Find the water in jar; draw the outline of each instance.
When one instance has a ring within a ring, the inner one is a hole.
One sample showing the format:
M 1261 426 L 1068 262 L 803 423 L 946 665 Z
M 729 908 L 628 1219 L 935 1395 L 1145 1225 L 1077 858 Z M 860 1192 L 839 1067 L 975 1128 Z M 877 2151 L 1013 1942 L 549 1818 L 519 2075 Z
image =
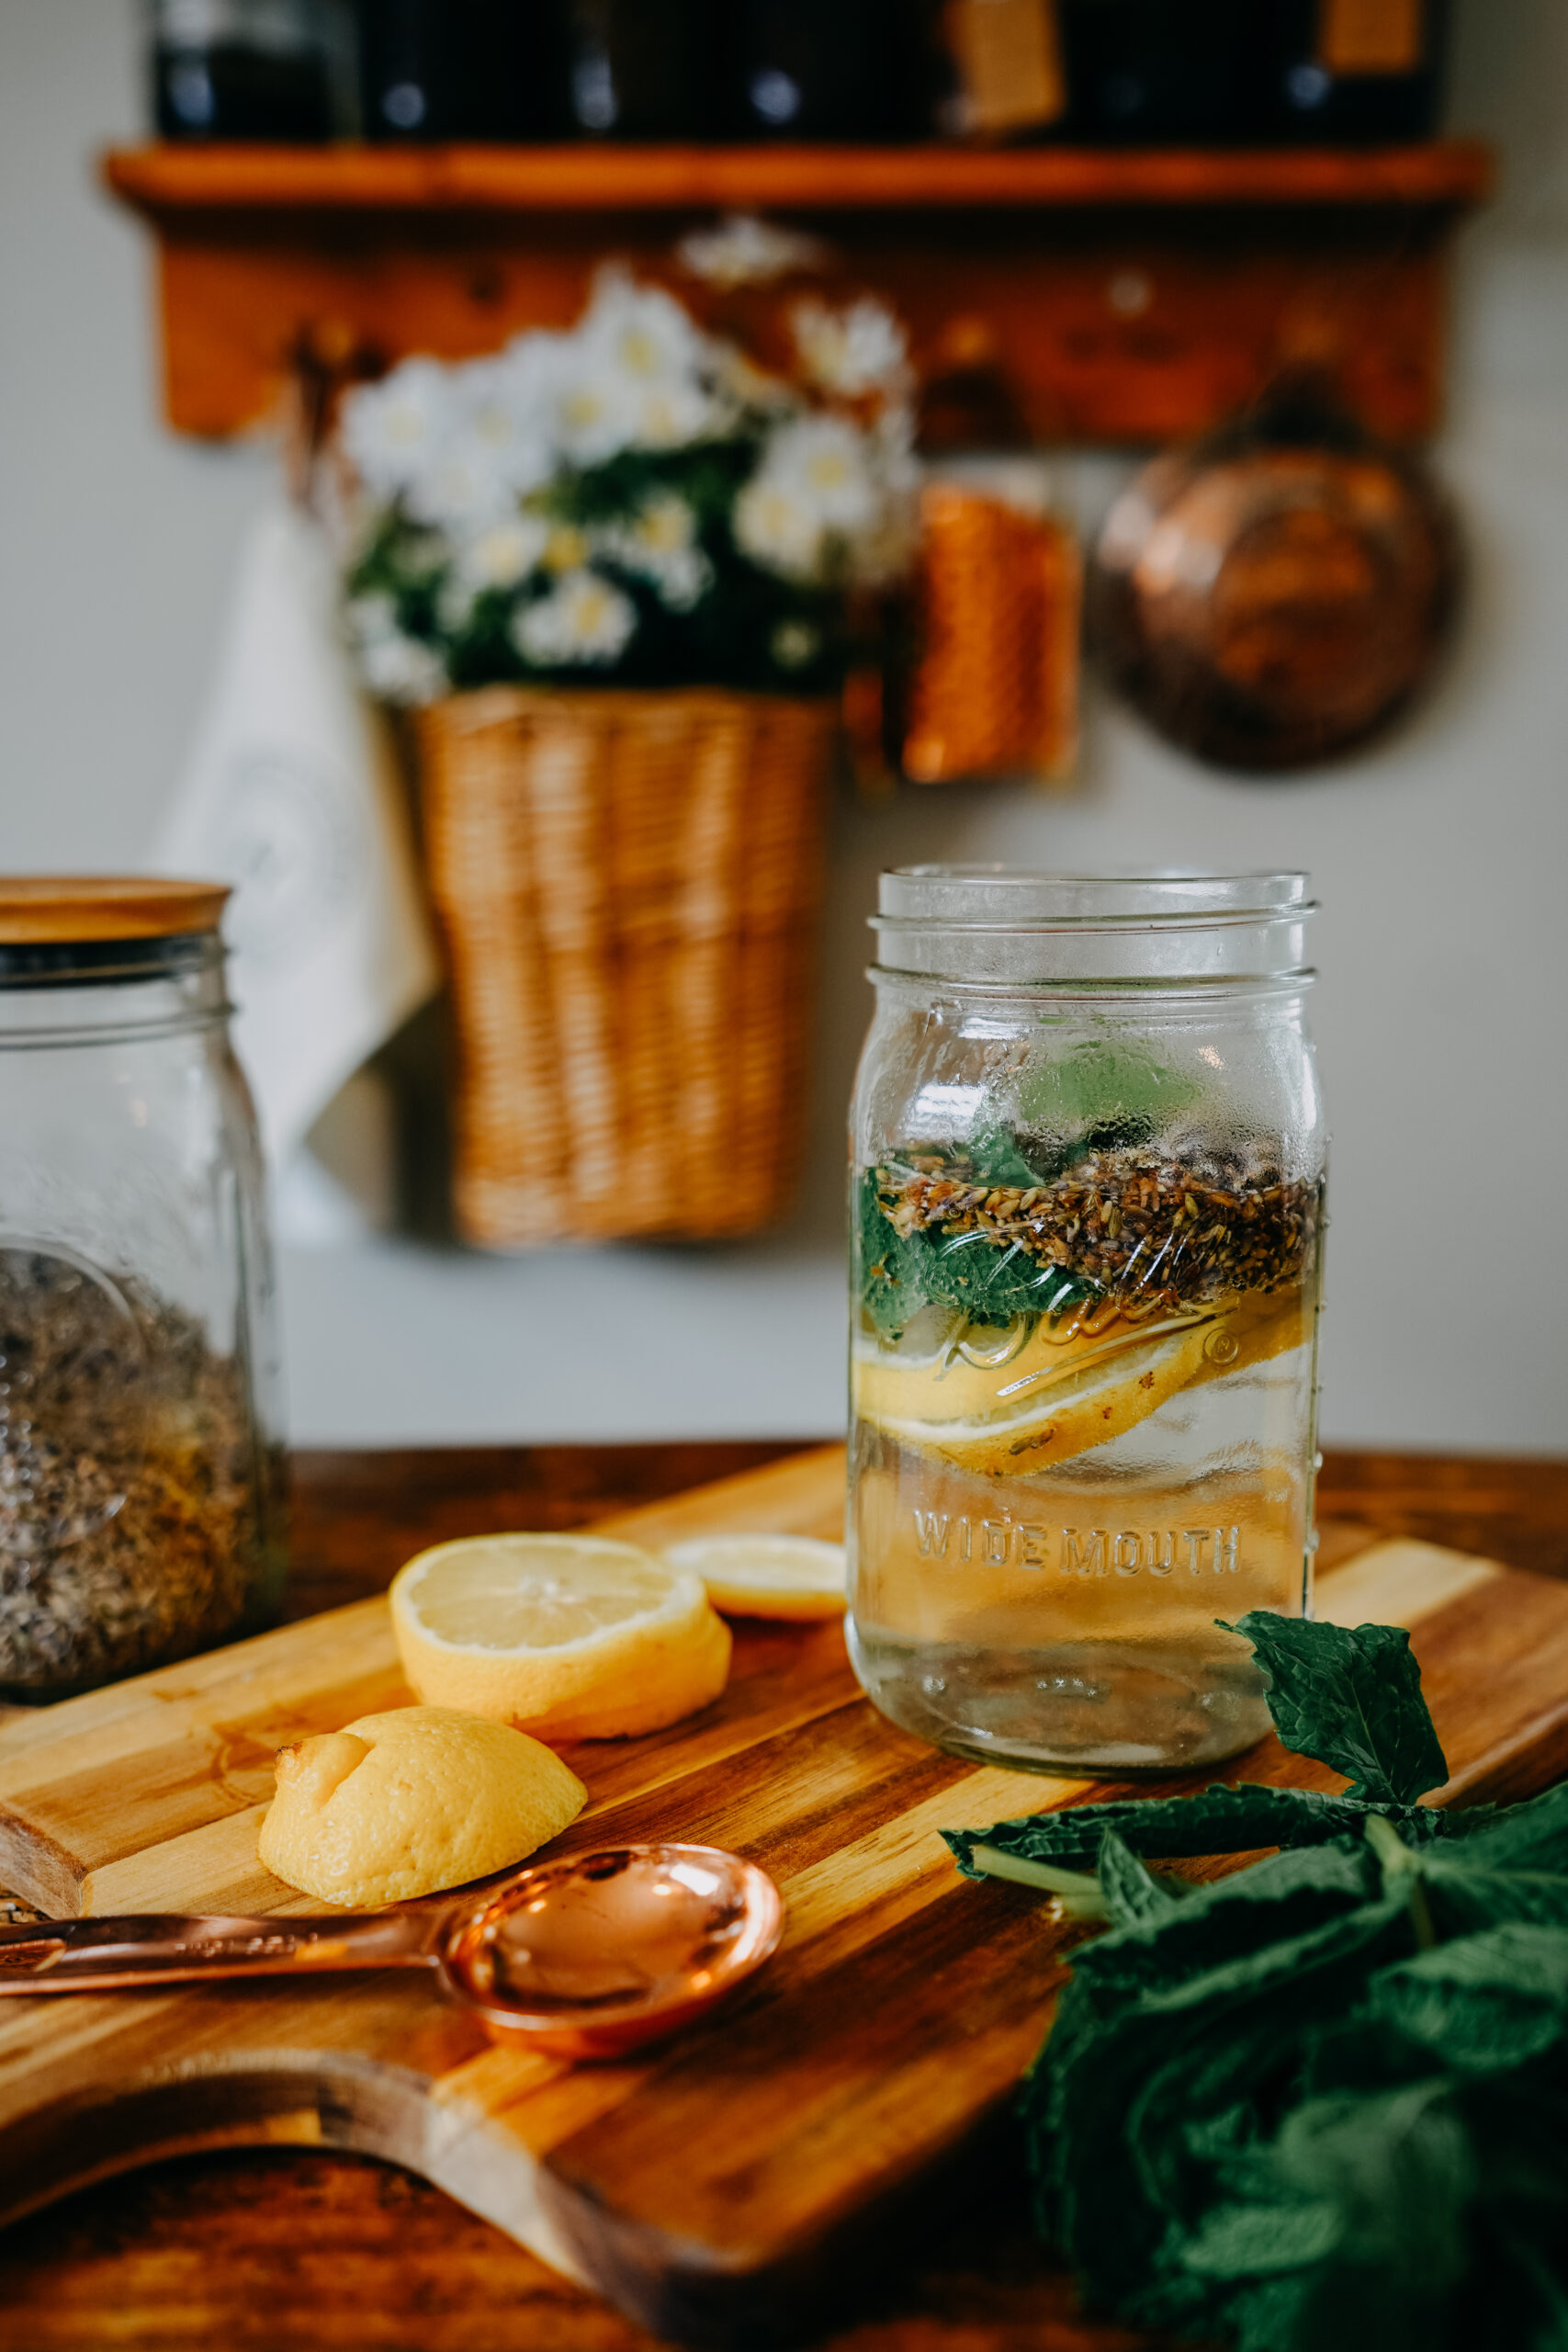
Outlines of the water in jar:
M 1241 1750 L 1269 1727 L 1248 1645 L 1224 1628 L 1254 1608 L 1302 1614 L 1310 1552 L 1321 1183 L 1293 1180 L 1259 1149 L 1163 1149 L 1146 1143 L 1089 1153 L 1046 1182 L 991 1181 L 961 1147 L 909 1152 L 858 1170 L 852 1386 L 852 1656 L 868 1692 L 893 1721 L 952 1751 L 1022 1767 L 1132 1774 L 1209 1764 Z

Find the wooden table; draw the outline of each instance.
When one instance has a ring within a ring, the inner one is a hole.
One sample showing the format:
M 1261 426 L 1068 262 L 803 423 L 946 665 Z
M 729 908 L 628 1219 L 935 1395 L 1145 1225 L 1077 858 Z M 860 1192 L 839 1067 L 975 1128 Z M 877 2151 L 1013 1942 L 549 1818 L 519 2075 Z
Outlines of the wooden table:
M 106 2183 L 0 2234 L 0 2352 L 653 2352 L 654 2340 L 434 2189 L 390 2168 L 336 2155 L 246 2151 L 170 2163 Z M 563 1528 L 777 1458 L 786 1444 L 710 1444 L 302 1454 L 296 1464 L 295 1570 L 288 1613 L 299 1617 L 380 1589 L 412 1549 L 438 1538 L 502 1526 Z M 920 2237 L 900 2275 L 868 2284 L 830 2340 L 830 2352 L 1116 2352 L 1144 2341 L 1077 2318 L 1068 2284 L 1033 2250 L 1019 2196 Z M 1355 1548 L 1368 1532 L 1415 1536 L 1568 1577 L 1568 1463 L 1339 1453 L 1328 1455 L 1319 1492 L 1325 1557 Z

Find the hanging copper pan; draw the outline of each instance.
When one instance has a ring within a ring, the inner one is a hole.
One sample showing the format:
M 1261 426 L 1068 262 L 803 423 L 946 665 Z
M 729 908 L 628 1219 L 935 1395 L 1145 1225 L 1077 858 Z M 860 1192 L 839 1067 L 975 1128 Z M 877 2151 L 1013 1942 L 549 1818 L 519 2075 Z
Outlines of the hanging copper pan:
M 1087 598 L 1091 641 L 1111 679 L 1159 732 L 1214 766 L 1275 773 L 1320 763 L 1369 741 L 1393 722 L 1431 673 L 1451 625 L 1460 571 L 1458 534 L 1448 502 L 1416 460 L 1373 443 L 1314 385 L 1280 385 L 1252 413 L 1192 447 L 1156 458 L 1116 502 L 1101 531 Z

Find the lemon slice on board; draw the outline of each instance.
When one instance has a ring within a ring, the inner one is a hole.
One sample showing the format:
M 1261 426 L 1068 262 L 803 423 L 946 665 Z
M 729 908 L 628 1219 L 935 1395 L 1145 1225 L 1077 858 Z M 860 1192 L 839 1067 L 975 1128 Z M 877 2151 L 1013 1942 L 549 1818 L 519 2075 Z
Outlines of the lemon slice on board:
M 547 1746 L 505 1725 L 455 1710 L 415 1706 L 360 1718 L 343 1730 L 308 1737 L 278 1751 L 276 1795 L 261 1826 L 258 1849 L 262 1862 L 287 1883 L 321 1900 L 354 1907 L 410 1899 L 486 1877 L 523 1859 L 577 1818 L 588 1793 L 580 1780 Z
M 660 1728 L 712 1701 L 727 1681 L 732 1637 L 710 1605 L 701 1577 L 627 1544 L 589 1536 L 508 1533 L 454 1541 L 419 1554 L 398 1573 L 389 1594 L 394 1630 L 408 1682 L 421 1701 L 503 1721 L 547 1740 L 625 1736 Z
M 912 1359 L 861 1345 L 852 1372 L 855 1412 L 899 1444 L 980 1475 L 1016 1477 L 1046 1468 L 1125 1434 L 1182 1390 L 1248 1367 L 1301 1343 L 1308 1332 L 1301 1292 L 1216 1301 L 1209 1311 L 1136 1326 L 1119 1319 L 1061 1342 L 1043 1328 L 1012 1358 L 989 1365 L 949 1364 L 942 1351 Z
M 798 1535 L 745 1533 L 690 1540 L 667 1548 L 663 1555 L 672 1566 L 695 1572 L 703 1580 L 713 1606 L 729 1614 L 794 1620 L 826 1618 L 841 1613 L 846 1604 L 847 1562 L 843 1544 Z

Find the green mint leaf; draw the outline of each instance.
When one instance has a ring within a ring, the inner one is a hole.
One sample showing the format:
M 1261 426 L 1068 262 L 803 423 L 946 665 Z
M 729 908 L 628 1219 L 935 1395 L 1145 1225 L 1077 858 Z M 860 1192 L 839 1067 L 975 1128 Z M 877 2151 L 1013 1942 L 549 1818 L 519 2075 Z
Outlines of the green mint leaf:
M 1382 1972 L 1371 1985 L 1371 2012 L 1379 2022 L 1426 2048 L 1441 2066 L 1465 2074 L 1499 2074 L 1543 2057 L 1568 2043 L 1568 1928 L 1513 1921 L 1434 1947 L 1404 1965 Z
M 1282 1745 L 1346 1774 L 1352 1785 L 1346 1794 L 1377 1806 L 1407 1804 L 1449 1779 L 1449 1769 L 1421 1692 L 1419 1669 L 1404 1628 L 1367 1625 L 1351 1629 L 1254 1611 L 1231 1628 L 1250 1641 L 1267 1686 L 1268 1703 Z
M 977 1181 L 995 1186 L 1034 1187 L 1042 1182 L 1042 1173 L 1024 1156 L 1012 1131 L 998 1123 L 976 1129 L 968 1141 L 965 1154 L 973 1165 Z
M 1055 1174 L 1082 1151 L 1145 1142 L 1189 1108 L 1198 1091 L 1193 1082 L 1156 1061 L 1148 1052 L 1099 1038 L 1082 1042 L 1065 1059 L 1032 1069 L 1020 1079 L 1017 1096 L 1020 1115 L 1027 1132 L 1020 1140 L 1049 1174 Z
M 880 1206 L 877 1170 L 868 1168 L 860 1175 L 854 1209 L 856 1278 L 863 1304 L 879 1332 L 897 1338 L 926 1306 L 935 1305 L 964 1312 L 976 1323 L 1005 1328 L 1021 1315 L 1058 1316 L 1077 1302 L 1100 1296 L 1099 1284 L 1034 1258 L 1015 1244 L 995 1241 L 981 1231 L 949 1236 L 935 1228 L 900 1237 Z
M 1183 1882 L 1158 1879 L 1114 1830 L 1107 1830 L 1102 1839 L 1098 1864 L 1099 1885 L 1111 1920 L 1116 1928 L 1145 1927 L 1163 1920 L 1192 1893 Z
M 1179 1905 L 1162 1926 L 1107 1935 L 1078 1951 L 1044 2050 L 1026 2086 L 1021 2105 L 1042 2222 L 1079 2273 L 1089 2299 L 1145 2325 L 1178 2325 L 1193 2335 L 1221 2332 L 1230 2307 L 1209 2288 L 1171 2271 L 1170 2253 L 1201 2220 L 1205 2204 L 1292 2096 L 1305 2043 L 1317 2027 L 1344 2014 L 1371 1971 L 1410 1957 L 1409 1922 L 1401 1904 L 1364 1899 L 1371 1858 L 1329 1849 L 1280 1856 Z M 1199 2161 L 1191 2146 L 1195 2130 L 1222 2153 Z M 1257 1883 L 1271 1876 L 1281 1899 L 1260 1898 Z
M 1245 1783 L 1213 1787 L 1190 1797 L 1120 1800 L 1075 1806 L 997 1823 L 987 1828 L 942 1831 L 964 1874 L 976 1879 L 987 1874 L 973 1860 L 980 1844 L 1025 1859 L 1079 1869 L 1097 1862 L 1106 1833 L 1112 1832 L 1145 1859 L 1169 1860 L 1278 1847 L 1288 1849 L 1318 1845 L 1337 1838 L 1362 1835 L 1371 1806 L 1359 1798 Z M 1455 1817 L 1428 1807 L 1399 1808 L 1393 1816 L 1404 1838 L 1423 1841 L 1450 1834 Z
M 1474 1870 L 1545 1871 L 1560 1875 L 1568 1874 L 1568 1781 L 1530 1800 L 1501 1809 L 1478 1805 L 1439 1815 L 1462 1839 L 1464 1867 Z

